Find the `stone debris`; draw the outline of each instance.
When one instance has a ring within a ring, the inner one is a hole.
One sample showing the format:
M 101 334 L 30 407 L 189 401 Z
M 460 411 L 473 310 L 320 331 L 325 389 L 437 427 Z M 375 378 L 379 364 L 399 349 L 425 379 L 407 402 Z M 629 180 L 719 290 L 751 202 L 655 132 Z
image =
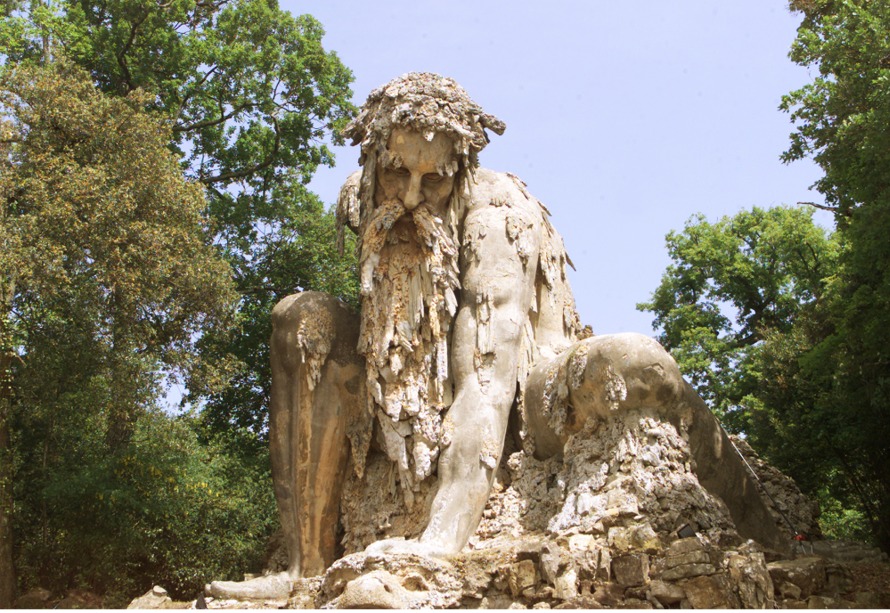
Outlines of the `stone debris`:
M 540 461 L 522 451 L 505 454 L 480 526 L 466 551 L 442 560 L 410 554 L 378 554 L 352 553 L 335 562 L 324 576 L 295 581 L 288 599 L 264 602 L 206 599 L 207 608 L 402 608 L 537 608 L 878 608 L 890 605 L 890 589 L 867 588 L 855 582 L 858 574 L 848 564 L 869 564 L 890 574 L 886 561 L 870 561 L 868 547 L 814 542 L 813 550 L 854 553 L 863 561 L 851 562 L 813 554 L 786 559 L 738 536 L 723 504 L 709 495 L 698 483 L 690 467 L 689 452 L 683 430 L 644 410 L 615 414 L 568 441 L 563 460 Z M 362 540 L 381 538 L 375 527 Z M 388 494 L 396 505 L 398 486 Z M 390 463 L 368 466 L 372 473 Z M 398 527 L 399 514 L 388 517 Z M 418 534 L 422 522 L 413 527 Z
M 164 608 L 173 602 L 172 598 L 168 595 L 167 590 L 160 586 L 155 586 L 142 596 L 135 599 L 128 605 L 127 609 L 159 609 Z

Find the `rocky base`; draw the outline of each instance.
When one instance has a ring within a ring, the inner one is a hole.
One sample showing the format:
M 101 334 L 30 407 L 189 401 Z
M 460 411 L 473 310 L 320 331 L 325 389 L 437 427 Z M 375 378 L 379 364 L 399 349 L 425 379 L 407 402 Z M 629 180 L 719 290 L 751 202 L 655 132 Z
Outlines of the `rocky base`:
M 675 427 L 651 412 L 639 411 L 612 416 L 608 421 L 591 424 L 566 444 L 564 457 L 542 461 L 521 450 L 505 457 L 480 526 L 464 552 L 442 560 L 407 554 L 350 553 L 333 564 L 323 576 L 294 581 L 289 597 L 273 600 L 205 600 L 208 608 L 264 607 L 317 608 L 713 608 L 887 607 L 890 603 L 890 567 L 880 553 L 862 546 L 799 543 L 791 555 L 782 555 L 740 538 L 722 501 L 709 494 L 697 481 L 683 424 Z M 774 495 L 791 514 L 798 492 L 785 496 Z M 796 515 L 797 520 L 806 524 L 806 515 Z M 870 565 L 868 574 L 858 566 Z
M 442 561 L 408 554 L 377 556 L 354 553 L 336 562 L 323 577 L 296 580 L 288 599 L 264 600 L 206 599 L 202 605 L 212 609 L 245 608 L 496 608 L 500 609 L 541 608 L 885 608 L 890 607 L 890 563 L 870 559 L 877 555 L 870 547 L 847 544 L 842 548 L 848 558 L 857 549 L 861 561 L 841 561 L 818 555 L 803 554 L 793 559 L 776 559 L 751 541 L 729 549 L 701 535 L 676 539 L 660 549 L 613 548 L 597 538 L 581 534 L 556 538 L 543 535 L 528 535 L 484 549 L 465 552 Z M 197 603 L 174 603 L 149 594 L 133 602 L 140 608 L 195 608 Z

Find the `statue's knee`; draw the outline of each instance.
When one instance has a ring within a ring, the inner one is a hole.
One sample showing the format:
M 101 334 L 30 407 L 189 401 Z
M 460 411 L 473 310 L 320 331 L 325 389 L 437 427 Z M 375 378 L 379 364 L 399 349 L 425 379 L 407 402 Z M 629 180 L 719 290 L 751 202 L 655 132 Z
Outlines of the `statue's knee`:
M 670 355 L 657 341 L 645 335 L 636 333 L 624 333 L 594 337 L 583 341 L 588 347 L 588 377 L 592 381 L 599 382 L 603 377 L 620 378 L 623 384 L 625 397 L 620 405 L 627 407 L 650 405 L 654 407 L 667 405 L 679 398 L 683 383 L 682 376 L 676 363 Z
M 358 318 L 343 302 L 328 294 L 321 292 L 308 291 L 288 296 L 275 305 L 272 312 L 272 346 L 278 352 L 293 353 L 294 349 L 316 355 L 331 355 L 338 360 L 351 360 L 354 356 L 357 343 L 359 326 Z

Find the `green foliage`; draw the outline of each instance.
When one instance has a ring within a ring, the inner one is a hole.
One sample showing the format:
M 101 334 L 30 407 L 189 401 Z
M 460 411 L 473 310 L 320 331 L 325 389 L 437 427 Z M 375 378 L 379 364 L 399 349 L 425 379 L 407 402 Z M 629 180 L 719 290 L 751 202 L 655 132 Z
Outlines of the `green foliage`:
M 759 209 L 755 208 L 711 224 L 701 215 L 689 219 L 682 233 L 671 232 L 665 237 L 672 262 L 649 302 L 638 305 L 639 309 L 655 312 L 654 326 L 662 329 L 658 340 L 671 350 L 680 367 L 730 430 L 738 432 L 746 430 L 751 418 L 749 407 L 760 391 L 762 376 L 754 359 L 768 335 L 781 335 L 790 331 L 801 311 L 812 309 L 824 292 L 824 280 L 835 268 L 836 248 L 823 230 L 813 224 L 810 211 L 792 208 Z
M 664 328 L 663 340 L 676 350 L 682 364 L 731 427 L 746 431 L 755 447 L 792 475 L 805 490 L 819 497 L 826 509 L 825 530 L 830 534 L 863 537 L 862 525 L 880 546 L 890 551 L 890 454 L 890 311 L 890 163 L 890 0 L 793 0 L 790 7 L 803 17 L 790 57 L 803 66 L 818 68 L 819 75 L 810 83 L 784 97 L 782 105 L 796 126 L 785 161 L 813 157 L 825 174 L 816 184 L 826 203 L 814 205 L 834 212 L 839 226 L 831 241 L 819 247 L 807 225 L 776 225 L 776 231 L 787 247 L 765 241 L 780 267 L 760 266 L 760 256 L 748 262 L 756 248 L 721 234 L 717 239 L 709 225 L 693 222 L 682 235 L 668 236 L 674 262 L 647 308 L 656 312 L 656 324 Z
M 791 137 L 791 146 L 784 156 L 787 161 L 812 157 L 822 168 L 825 174 L 816 184 L 829 206 L 835 206 L 840 217 L 848 217 L 856 207 L 886 198 L 890 179 L 890 62 L 890 39 L 887 34 L 890 21 L 890 2 L 886 0 L 808 0 L 791 2 L 792 9 L 802 13 L 803 20 L 789 56 L 799 65 L 818 67 L 819 75 L 812 82 L 784 97 L 782 107 L 796 124 L 796 131 Z
M 890 192 L 890 4 L 887 0 L 810 1 L 791 4 L 804 17 L 790 57 L 801 65 L 819 68 L 819 78 L 787 96 L 783 102 L 798 127 L 784 158 L 792 160 L 811 156 L 825 172 L 817 187 L 837 216 L 839 241 L 843 247 L 838 274 L 831 280 L 826 315 L 834 330 L 814 346 L 813 357 L 806 362 L 823 378 L 824 390 L 814 405 L 832 430 L 827 445 L 844 468 L 844 492 L 848 499 L 855 499 L 882 548 L 890 551 L 890 451 L 886 445 L 890 429 L 890 313 L 886 307 L 890 301 Z
M 177 159 L 169 150 L 170 129 L 144 112 L 145 95 L 135 92 L 126 99 L 98 93 L 85 72 L 62 59 L 44 66 L 20 64 L 4 71 L 0 85 L 5 149 L 0 176 L 0 237 L 5 245 L 0 272 L 4 389 L 4 427 L 11 426 L 17 555 L 22 585 L 40 584 L 60 589 L 83 584 L 118 598 L 131 598 L 158 574 L 177 590 L 194 589 L 201 579 L 189 568 L 230 574 L 256 558 L 256 544 L 243 539 L 267 533 L 271 502 L 252 485 L 269 470 L 254 462 L 238 473 L 214 446 L 198 448 L 196 435 L 153 411 L 163 371 L 188 375 L 200 365 L 194 342 L 201 331 L 225 331 L 233 315 L 234 294 L 229 267 L 212 245 L 202 188 L 184 179 Z M 250 498 L 244 515 L 194 486 L 205 482 L 233 494 L 232 506 Z M 197 561 L 203 543 L 220 551 L 219 555 Z M 126 459 L 161 472 L 129 470 Z M 200 514 L 189 520 L 178 511 L 193 506 Z
M 208 580 L 239 578 L 244 569 L 260 570 L 264 544 L 277 523 L 267 460 L 249 464 L 229 454 L 222 440 L 200 445 L 190 417 L 175 419 L 155 411 L 142 415 L 127 446 L 114 456 L 102 452 L 103 442 L 95 429 L 59 428 L 76 457 L 58 457 L 41 478 L 28 481 L 30 488 L 39 488 L 39 496 L 21 496 L 21 524 L 27 527 L 20 548 L 24 579 L 60 592 L 73 584 L 104 594 L 106 606 L 124 606 L 137 594 L 146 592 L 154 584 L 164 585 L 176 599 L 194 598 Z
M 854 509 L 843 508 L 840 503 L 824 490 L 820 499 L 820 512 L 819 523 L 821 531 L 827 538 L 867 542 L 871 537 L 868 522 L 863 513 Z
M 211 3 L 176 0 L 163 4 L 133 0 L 98 3 L 88 0 L 63 0 L 57 7 L 53 25 L 57 45 L 91 73 L 102 90 L 124 96 L 138 87 L 151 93 L 145 105 L 172 123 L 171 145 L 180 155 L 187 175 L 207 188 L 209 216 L 214 220 L 215 241 L 224 250 L 240 293 L 238 336 L 220 337 L 205 329 L 201 347 L 207 363 L 231 367 L 226 376 L 230 389 L 214 394 L 223 373 L 195 369 L 187 383 L 193 400 L 212 394 L 209 421 L 223 429 L 228 421 L 248 425 L 262 433 L 267 414 L 269 311 L 276 300 L 301 289 L 324 290 L 351 301 L 356 291 L 354 253 L 342 256 L 331 249 L 331 217 L 305 187 L 319 165 L 334 163 L 324 138 L 335 138 L 356 109 L 349 103 L 351 74 L 334 54 L 322 48 L 323 27 L 309 15 L 294 17 L 279 8 L 276 0 L 239 0 Z M 38 44 L 20 44 L 19 60 L 41 57 Z M 32 12 L 32 36 L 40 32 L 39 15 Z M 231 420 L 217 419 L 224 412 L 232 413 Z

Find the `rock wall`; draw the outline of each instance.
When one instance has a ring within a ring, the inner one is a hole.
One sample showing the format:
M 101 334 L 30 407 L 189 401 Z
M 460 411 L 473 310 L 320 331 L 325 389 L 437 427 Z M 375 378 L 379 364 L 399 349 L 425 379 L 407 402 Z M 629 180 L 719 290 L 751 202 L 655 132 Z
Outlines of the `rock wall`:
M 805 496 L 792 479 L 760 458 L 746 441 L 736 436 L 729 437 L 757 477 L 757 484 L 761 489 L 764 500 L 778 527 L 791 538 L 799 534 L 812 538 L 818 538 L 822 536 L 818 523 L 819 511 L 818 503 Z

